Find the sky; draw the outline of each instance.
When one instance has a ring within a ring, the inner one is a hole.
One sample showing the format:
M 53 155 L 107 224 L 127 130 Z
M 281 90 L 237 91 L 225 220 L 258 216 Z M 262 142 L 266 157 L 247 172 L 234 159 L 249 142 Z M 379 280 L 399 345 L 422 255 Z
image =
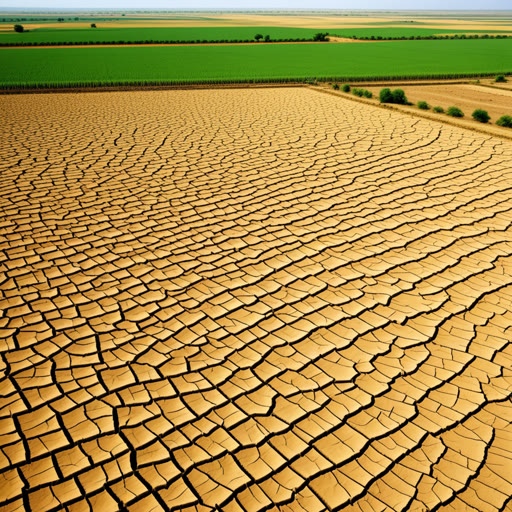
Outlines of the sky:
M 250 9 L 254 8 L 269 9 L 355 9 L 378 9 L 395 10 L 400 9 L 411 10 L 418 9 L 451 10 L 512 10 L 512 0 L 423 0 L 420 5 L 417 0 L 0 0 L 0 7 L 19 8 L 68 8 L 83 9 L 87 8 L 100 9 L 122 9 L 135 8 L 148 9 L 152 8 L 167 9 L 214 9 L 218 8 L 239 9 Z

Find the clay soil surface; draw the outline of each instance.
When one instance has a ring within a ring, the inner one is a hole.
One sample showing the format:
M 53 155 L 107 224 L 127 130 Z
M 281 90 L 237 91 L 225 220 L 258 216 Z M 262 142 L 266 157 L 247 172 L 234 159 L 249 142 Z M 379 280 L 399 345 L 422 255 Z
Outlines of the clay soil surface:
M 418 101 L 426 101 L 431 107 L 440 106 L 446 109 L 451 106 L 457 106 L 464 112 L 465 118 L 472 120 L 471 115 L 475 109 L 487 110 L 491 118 L 490 123 L 495 123 L 503 114 L 512 115 L 512 91 L 496 88 L 485 87 L 475 84 L 447 84 L 438 85 L 405 85 L 387 84 L 391 89 L 398 88 L 403 89 L 409 101 L 416 105 Z M 372 92 L 377 99 L 382 86 L 374 87 L 365 87 Z
M 0 510 L 189 511 L 295 511 L 510 510 L 512 486 L 512 143 L 499 139 L 306 89 L 266 89 L 138 92 L 1 96 L 0 155 L 1 216 L 0 447 Z

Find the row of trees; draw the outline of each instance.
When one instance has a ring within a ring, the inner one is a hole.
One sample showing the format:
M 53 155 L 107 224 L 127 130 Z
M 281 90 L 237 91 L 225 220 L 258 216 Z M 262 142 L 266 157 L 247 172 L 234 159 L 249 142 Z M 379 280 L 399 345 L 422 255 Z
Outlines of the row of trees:
M 506 39 L 512 37 L 511 35 L 503 34 L 494 35 L 484 34 L 472 34 L 468 35 L 464 34 L 460 35 L 456 34 L 454 35 L 443 35 L 413 36 L 358 36 L 354 35 L 350 36 L 336 36 L 339 37 L 348 37 L 357 40 L 370 40 L 374 41 L 389 40 L 444 40 L 467 39 Z

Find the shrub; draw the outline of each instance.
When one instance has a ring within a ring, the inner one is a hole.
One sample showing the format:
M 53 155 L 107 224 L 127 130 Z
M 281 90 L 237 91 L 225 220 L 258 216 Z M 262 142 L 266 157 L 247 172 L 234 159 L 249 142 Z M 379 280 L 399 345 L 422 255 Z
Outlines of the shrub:
M 407 105 L 408 101 L 403 90 L 401 89 L 395 89 L 392 93 L 393 99 L 393 103 Z
M 393 103 L 393 96 L 390 89 L 388 88 L 382 88 L 379 94 L 379 99 L 381 103 Z
M 353 88 L 352 90 L 352 94 L 357 96 L 359 97 L 363 96 L 363 90 L 358 88 Z
M 254 37 L 254 38 L 258 43 L 261 38 L 262 40 L 264 36 L 261 34 L 256 34 Z
M 96 24 L 95 23 L 91 23 L 90 27 L 91 25 L 91 28 L 97 28 Z
M 508 115 L 503 115 L 497 120 L 496 124 L 503 127 L 507 127 L 512 128 L 512 116 Z
M 367 90 L 363 90 L 363 95 L 367 98 L 372 98 L 373 96 L 372 92 L 371 92 Z
M 444 109 L 443 108 L 439 106 L 435 106 L 433 109 L 434 112 L 439 113 L 444 113 Z
M 487 123 L 490 119 L 490 117 L 487 111 L 481 109 L 477 109 L 472 113 L 472 117 L 477 121 L 483 123 Z
M 464 113 L 457 107 L 456 107 L 453 106 L 448 108 L 446 113 L 451 116 L 454 117 L 460 118 L 464 117 Z
M 430 107 L 426 101 L 419 101 L 418 104 L 417 104 L 420 109 L 422 109 L 426 110 L 430 108 Z
M 350 92 L 351 88 L 349 84 L 346 84 L 342 85 L 341 89 L 342 91 L 347 93 Z
M 270 42 L 270 35 L 265 35 L 264 41 L 266 42 Z
M 496 75 L 495 82 L 505 82 L 507 81 L 504 75 L 498 75 L 497 77 Z
M 339 90 L 339 85 L 335 83 L 335 84 L 332 85 L 332 88 L 335 90 Z
M 14 31 L 18 33 L 20 33 L 24 32 L 24 27 L 22 25 L 18 24 L 17 24 L 15 25 L 14 26 Z
M 409 104 L 404 92 L 402 89 L 396 89 L 392 92 L 389 88 L 385 88 L 380 90 L 379 98 L 381 103 L 386 103 L 401 104 L 405 105 Z

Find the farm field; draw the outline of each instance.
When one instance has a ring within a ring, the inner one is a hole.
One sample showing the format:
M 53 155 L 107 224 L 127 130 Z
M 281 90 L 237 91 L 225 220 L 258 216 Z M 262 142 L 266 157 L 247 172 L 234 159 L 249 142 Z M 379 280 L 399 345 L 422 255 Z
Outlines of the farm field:
M 3 376 L 0 404 L 0 510 L 62 510 L 199 511 L 304 511 L 509 510 L 512 484 L 512 171 L 511 142 L 302 88 L 0 95 L 1 272 L 0 368 Z
M 190 41 L 235 40 L 254 40 L 255 34 L 269 35 L 273 39 L 291 39 L 304 38 L 311 39 L 319 31 L 324 31 L 344 37 L 368 37 L 373 36 L 377 38 L 400 37 L 426 37 L 434 35 L 453 34 L 485 34 L 512 35 L 512 30 L 495 30 L 489 31 L 479 30 L 429 29 L 412 27 L 339 28 L 326 29 L 271 26 L 265 27 L 258 26 L 240 27 L 174 27 L 104 28 L 99 21 L 97 28 L 39 28 L 16 34 L 13 30 L 0 32 L 0 44 L 53 43 L 94 43 L 128 41 Z
M 512 40 L 395 41 L 372 44 L 326 44 L 296 45 L 292 44 L 272 45 L 160 47 L 92 48 L 24 48 L 0 49 L 0 87 L 58 86 L 109 83 L 234 82 L 252 80 L 256 81 L 279 80 L 382 78 L 468 76 L 483 74 L 510 73 Z
M 280 12 L 275 11 L 231 12 L 220 11 L 202 12 L 165 12 L 157 11 L 135 12 L 125 11 L 123 17 L 119 11 L 101 12 L 84 10 L 74 12 L 68 11 L 61 13 L 53 12 L 53 16 L 47 12 L 36 15 L 37 11 L 21 13 L 3 12 L 0 8 L 0 26 L 10 24 L 15 20 L 27 22 L 29 28 L 47 27 L 60 28 L 87 28 L 91 21 L 98 21 L 105 27 L 206 27 L 233 26 L 237 27 L 258 26 L 272 26 L 310 28 L 341 28 L 345 27 L 362 28 L 385 26 L 392 27 L 406 27 L 419 26 L 423 28 L 477 30 L 510 30 L 512 23 L 512 11 L 504 12 L 489 11 L 476 14 L 472 11 L 448 13 L 444 11 L 392 11 L 356 12 L 320 10 L 308 12 L 300 11 L 292 12 L 288 10 Z M 64 16 L 64 22 L 57 22 L 57 16 Z
M 91 28 L 81 29 L 41 29 L 19 34 L 13 32 L 5 33 L 0 33 L 0 44 L 9 43 L 35 42 L 40 43 L 65 42 L 93 42 L 161 40 L 185 41 L 236 40 L 254 40 L 255 34 L 260 33 L 264 35 L 270 35 L 272 39 L 297 38 L 306 38 L 310 39 L 320 30 L 311 28 L 277 27 L 186 27 L 164 28 L 147 27 L 143 28 L 104 28 L 100 26 L 95 29 Z
M 457 106 L 462 110 L 466 118 L 472 120 L 471 115 L 475 109 L 485 109 L 491 117 L 491 123 L 495 123 L 502 115 L 512 115 L 512 91 L 486 87 L 476 84 L 447 84 L 417 85 L 396 85 L 391 83 L 386 85 L 392 89 L 398 87 L 404 90 L 408 100 L 415 105 L 420 101 L 426 101 L 431 107 L 440 106 L 445 110 L 451 106 Z M 366 89 L 370 90 L 377 99 L 382 86 L 377 87 L 365 86 Z

